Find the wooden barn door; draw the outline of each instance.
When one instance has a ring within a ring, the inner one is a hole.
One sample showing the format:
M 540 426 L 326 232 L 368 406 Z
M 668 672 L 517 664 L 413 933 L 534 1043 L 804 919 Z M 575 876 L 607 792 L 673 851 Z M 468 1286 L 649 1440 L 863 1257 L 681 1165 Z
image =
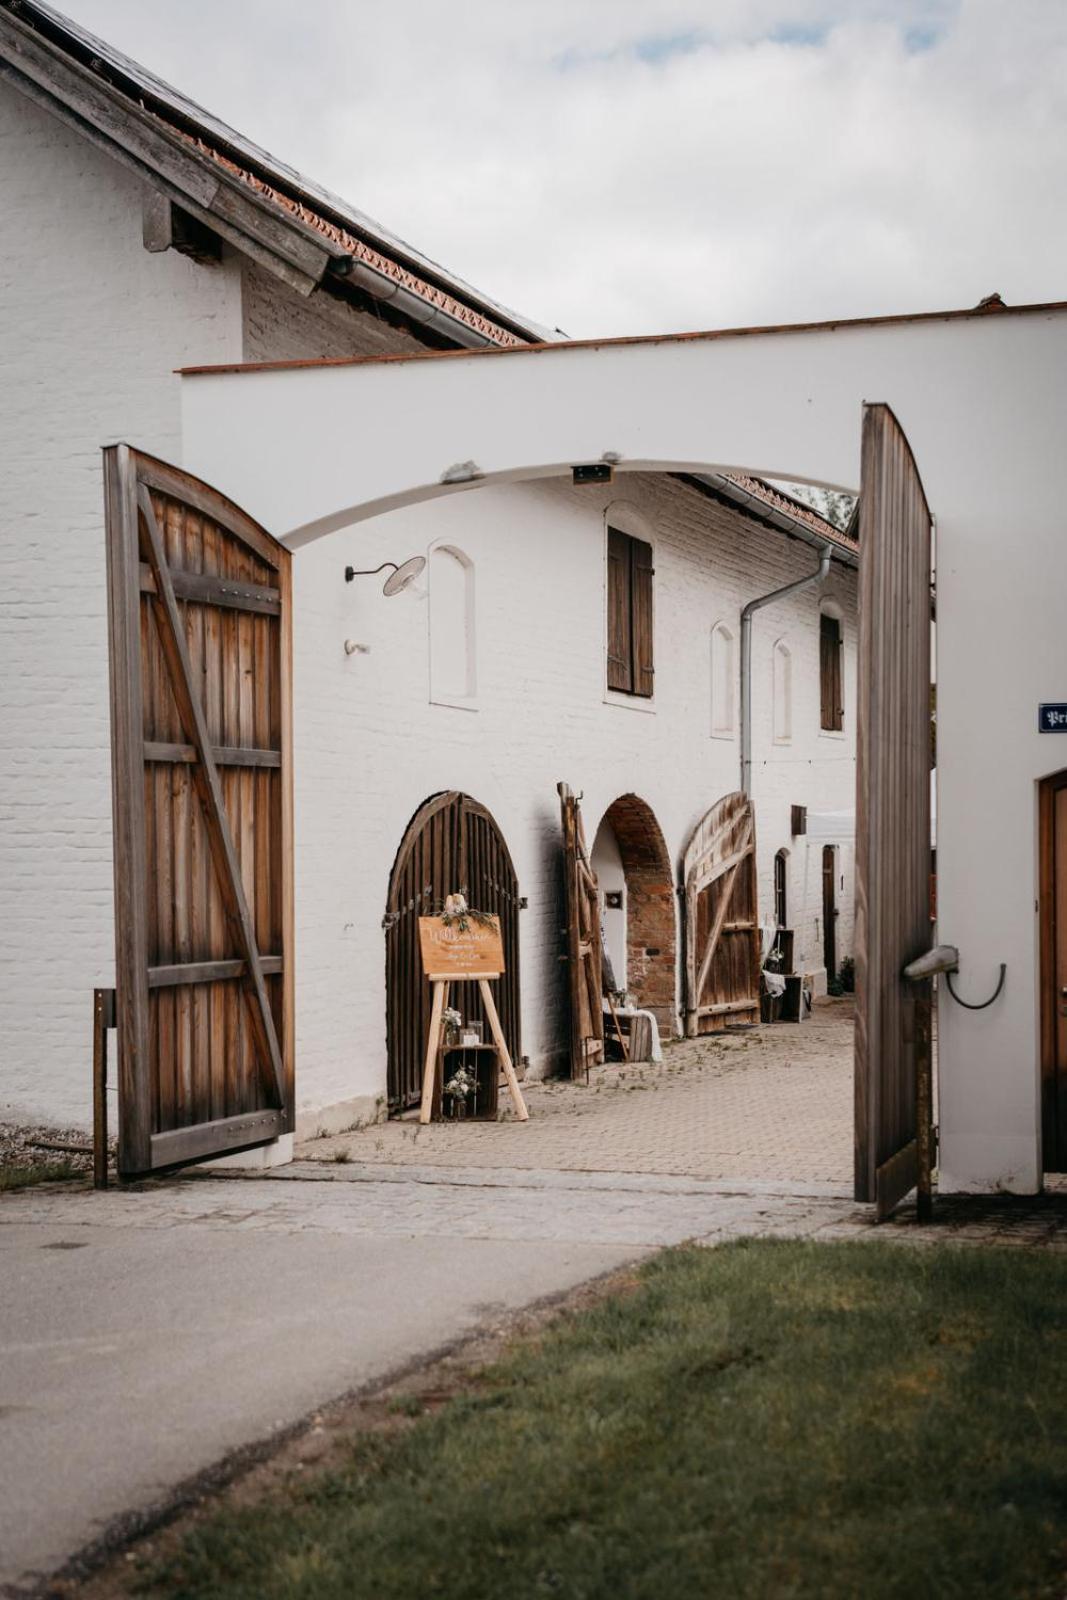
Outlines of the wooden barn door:
M 119 1046 L 119 1170 L 126 1177 L 258 1145 L 293 1129 L 293 956 L 291 746 L 291 601 L 289 552 L 222 495 L 184 473 L 120 444 L 105 451 L 112 729 L 117 1023 Z
M 917 1183 L 917 1052 L 930 1050 L 929 1002 L 902 979 L 902 968 L 929 948 L 931 519 L 921 481 L 907 441 L 890 408 L 875 403 L 864 407 L 861 470 L 859 672 L 857 731 L 857 777 L 855 1123 L 855 1198 L 875 1202 L 882 1217 Z
M 823 952 L 827 981 L 831 981 L 837 976 L 837 957 L 836 930 L 838 913 L 836 903 L 837 854 L 834 845 L 824 845 L 822 853 Z
M 585 837 L 579 802 L 567 784 L 560 782 L 557 787 L 560 798 L 564 853 L 564 928 L 569 1008 L 569 1066 L 571 1079 L 585 1079 L 590 1067 L 604 1061 L 603 981 L 598 886 Z
M 758 925 L 754 814 L 750 797 L 738 792 L 725 796 L 704 816 L 690 839 L 683 861 L 686 962 L 686 1036 L 692 1037 L 724 1029 L 730 1023 L 757 1023 L 760 1015 L 760 937 Z
M 388 1107 L 394 1115 L 419 1105 L 430 1018 L 431 990 L 423 973 L 418 938 L 418 917 L 437 914 L 446 896 L 463 892 L 470 907 L 499 915 L 507 969 L 493 990 L 510 1056 L 517 1065 L 521 1059 L 519 944 L 520 898 L 515 870 L 505 841 L 489 810 L 467 795 L 453 791 L 434 796 L 418 810 L 405 832 L 392 871 L 385 919 L 386 949 L 388 1058 Z M 450 1001 L 467 1019 L 482 1021 L 486 1039 L 488 1030 L 476 984 L 453 985 Z

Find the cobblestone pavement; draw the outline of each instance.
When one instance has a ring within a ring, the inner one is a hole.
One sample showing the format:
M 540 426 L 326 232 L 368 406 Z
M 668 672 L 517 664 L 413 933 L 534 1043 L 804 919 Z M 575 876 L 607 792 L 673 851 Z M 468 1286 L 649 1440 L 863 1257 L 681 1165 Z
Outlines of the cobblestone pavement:
M 306 1159 L 329 1161 L 346 1152 L 356 1162 L 522 1169 L 674 1174 L 707 1180 L 741 1180 L 817 1188 L 847 1196 L 851 1192 L 853 1149 L 852 1002 L 845 1000 L 817 1000 L 811 1019 L 798 1027 L 784 1024 L 668 1045 L 662 1065 L 608 1065 L 594 1071 L 588 1086 L 555 1080 L 523 1087 L 530 1111 L 529 1123 L 437 1123 L 422 1128 L 413 1120 L 394 1120 L 323 1140 L 307 1141 L 298 1152 Z

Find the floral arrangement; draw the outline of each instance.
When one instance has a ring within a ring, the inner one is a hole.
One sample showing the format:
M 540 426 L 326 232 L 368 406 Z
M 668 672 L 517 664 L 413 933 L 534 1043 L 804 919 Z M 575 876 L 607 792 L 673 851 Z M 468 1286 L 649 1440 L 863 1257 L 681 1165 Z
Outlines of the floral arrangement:
M 445 1095 L 454 1100 L 465 1102 L 475 1093 L 477 1086 L 477 1080 L 474 1072 L 465 1065 L 461 1065 L 452 1077 L 445 1083 L 443 1091 Z
M 469 932 L 471 921 L 480 926 L 491 926 L 495 920 L 492 914 L 476 910 L 468 906 L 463 894 L 451 894 L 445 900 L 438 914 L 446 927 L 456 926 L 461 933 Z

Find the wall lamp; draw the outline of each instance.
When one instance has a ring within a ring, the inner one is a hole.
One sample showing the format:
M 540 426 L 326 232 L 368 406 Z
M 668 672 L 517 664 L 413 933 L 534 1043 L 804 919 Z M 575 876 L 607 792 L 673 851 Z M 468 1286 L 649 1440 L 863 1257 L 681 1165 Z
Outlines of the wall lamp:
M 389 568 L 390 574 L 383 586 L 383 594 L 388 597 L 398 594 L 411 585 L 426 567 L 426 558 L 420 555 L 416 555 L 399 564 L 387 561 L 374 569 L 356 569 L 350 565 L 345 567 L 344 575 L 346 583 L 351 582 L 356 576 L 369 575 L 376 575 Z

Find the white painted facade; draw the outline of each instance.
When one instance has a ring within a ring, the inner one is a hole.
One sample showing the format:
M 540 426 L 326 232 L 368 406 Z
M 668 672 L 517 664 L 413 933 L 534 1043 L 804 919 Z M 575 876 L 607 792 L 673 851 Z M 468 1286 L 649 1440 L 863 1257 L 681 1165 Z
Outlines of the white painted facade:
M 731 695 L 736 695 L 738 619 L 743 602 L 810 569 L 815 555 L 662 475 L 646 474 L 598 490 L 535 482 L 402 508 L 311 544 L 295 557 L 298 1105 L 306 1128 L 375 1115 L 385 1094 L 384 941 L 381 924 L 391 863 L 409 817 L 432 792 L 461 787 L 489 806 L 509 843 L 529 905 L 522 922 L 524 1045 L 534 1070 L 550 1069 L 562 1049 L 557 780 L 582 791 L 589 834 L 617 795 L 636 791 L 655 811 L 675 864 L 699 815 L 738 782 L 737 723 L 717 723 L 712 703 L 712 627 L 732 632 Z M 184 446 L 177 366 L 419 348 L 414 339 L 315 296 L 309 302 L 229 251 L 215 267 L 142 248 L 142 185 L 133 175 L 0 83 L 0 335 L 5 380 L 0 390 L 0 815 L 0 1038 L 0 1114 L 85 1125 L 90 1111 L 90 990 L 113 982 L 110 762 L 101 447 L 118 439 L 196 470 Z M 830 745 L 818 732 L 818 595 L 813 590 L 758 614 L 755 636 L 755 795 L 764 904 L 775 850 L 789 844 L 789 805 L 847 809 L 852 795 L 852 730 Z M 656 549 L 656 695 L 650 705 L 605 690 L 605 528 L 608 511 L 621 524 L 647 529 Z M 377 578 L 342 579 L 346 562 L 366 568 L 418 552 L 431 558 L 421 585 L 385 600 Z M 792 739 L 774 740 L 772 688 L 774 642 L 786 639 L 793 664 Z M 855 574 L 835 565 L 826 589 L 844 610 L 848 693 L 854 697 Z M 818 879 L 797 933 L 806 966 L 820 964 Z M 434 621 L 464 609 L 463 652 Z M 285 532 L 284 510 L 252 506 L 272 532 Z M 800 907 L 804 873 L 795 865 L 794 904 Z M 348 416 L 348 457 L 359 439 Z
M 354 516 L 445 493 L 454 463 L 474 463 L 476 495 L 511 480 L 562 476 L 570 463 L 619 456 L 624 471 L 734 469 L 855 488 L 862 404 L 875 398 L 892 404 L 911 442 L 937 523 L 939 768 L 937 802 L 940 936 L 961 947 L 960 991 L 972 999 L 990 995 L 1003 960 L 1008 980 L 995 1006 L 978 1013 L 959 1008 L 942 989 L 939 1000 L 940 1183 L 947 1189 L 1035 1191 L 1041 1185 L 1037 784 L 1067 764 L 1067 748 L 1038 730 L 1038 703 L 1067 700 L 1061 612 L 1067 565 L 1059 444 L 1067 414 L 1067 305 L 749 333 L 602 343 L 394 364 L 197 378 L 186 384 L 185 460 L 291 533 L 297 547 Z M 342 447 L 340 418 L 366 417 L 357 458 Z M 261 469 L 283 436 L 296 471 Z M 393 431 L 377 419 L 405 416 L 406 428 Z M 222 415 L 231 427 L 224 451 L 217 440 Z M 247 449 L 234 445 L 237 416 Z M 764 845 L 775 826 L 760 819 Z

